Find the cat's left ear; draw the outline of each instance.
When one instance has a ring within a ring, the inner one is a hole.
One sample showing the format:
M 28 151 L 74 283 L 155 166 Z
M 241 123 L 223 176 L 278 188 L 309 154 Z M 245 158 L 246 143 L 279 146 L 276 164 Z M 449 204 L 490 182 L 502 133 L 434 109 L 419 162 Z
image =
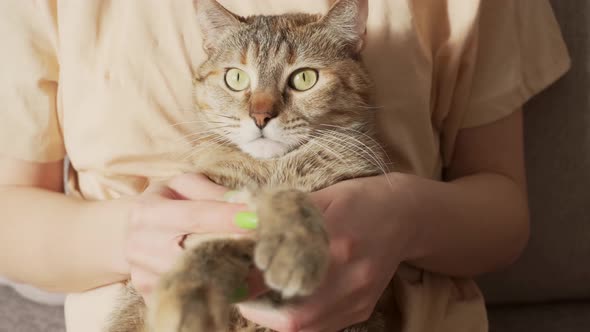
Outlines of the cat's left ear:
M 215 0 L 193 0 L 197 15 L 197 19 L 203 34 L 204 41 L 204 49 L 208 52 L 218 47 L 223 37 L 237 30 L 242 24 L 242 18 L 229 11 Z
M 355 52 L 359 52 L 363 49 L 365 42 L 367 30 L 367 23 L 369 10 L 368 5 L 368 0 L 336 0 L 326 15 L 322 18 L 322 22 L 331 30 L 335 33 L 335 38 L 342 38 L 344 42 L 350 45 Z

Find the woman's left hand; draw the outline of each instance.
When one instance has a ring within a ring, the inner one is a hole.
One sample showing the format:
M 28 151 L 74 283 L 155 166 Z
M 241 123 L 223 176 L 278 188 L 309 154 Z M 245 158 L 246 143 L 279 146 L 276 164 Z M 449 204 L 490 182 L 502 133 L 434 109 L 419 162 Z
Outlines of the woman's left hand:
M 415 232 L 412 227 L 393 206 L 392 194 L 396 191 L 384 176 L 346 181 L 312 194 L 312 199 L 324 213 L 327 231 L 330 237 L 331 267 L 322 286 L 314 294 L 298 305 L 285 307 L 279 310 L 265 309 L 250 306 L 246 303 L 239 306 L 242 315 L 253 322 L 280 332 L 335 332 L 368 319 L 381 295 L 392 278 L 399 264 L 407 258 L 407 248 Z

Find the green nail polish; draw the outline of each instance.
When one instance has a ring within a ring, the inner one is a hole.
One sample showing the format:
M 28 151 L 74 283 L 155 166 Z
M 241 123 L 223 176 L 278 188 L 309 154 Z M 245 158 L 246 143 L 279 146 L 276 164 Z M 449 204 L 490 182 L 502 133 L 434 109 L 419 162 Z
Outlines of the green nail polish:
M 235 303 L 243 301 L 248 298 L 249 294 L 249 290 L 247 285 L 243 285 L 234 290 L 234 291 L 231 297 L 231 302 Z
M 256 214 L 251 212 L 241 212 L 235 215 L 235 224 L 239 227 L 243 229 L 249 230 L 253 230 L 257 228 L 258 223 L 258 219 Z
M 233 202 L 234 197 L 239 193 L 236 191 L 227 191 L 223 196 L 223 200 L 227 202 Z

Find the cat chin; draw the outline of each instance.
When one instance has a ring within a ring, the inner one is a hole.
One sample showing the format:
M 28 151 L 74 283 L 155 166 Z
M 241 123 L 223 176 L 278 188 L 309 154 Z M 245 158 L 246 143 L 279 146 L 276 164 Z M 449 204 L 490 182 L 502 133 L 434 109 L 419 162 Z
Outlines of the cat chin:
M 245 144 L 240 144 L 240 149 L 246 153 L 257 159 L 268 159 L 280 157 L 284 155 L 289 152 L 289 146 L 285 144 L 269 139 L 264 138 L 259 138 L 255 140 Z

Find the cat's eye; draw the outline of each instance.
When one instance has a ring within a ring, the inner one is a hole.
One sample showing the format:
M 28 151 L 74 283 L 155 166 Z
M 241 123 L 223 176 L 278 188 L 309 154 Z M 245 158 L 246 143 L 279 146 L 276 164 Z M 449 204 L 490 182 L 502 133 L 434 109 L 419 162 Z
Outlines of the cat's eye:
M 232 68 L 227 71 L 225 77 L 225 83 L 231 90 L 236 91 L 242 91 L 246 89 L 250 86 L 250 79 L 248 74 L 244 71 L 236 68 Z
M 318 72 L 313 69 L 302 69 L 297 71 L 292 74 L 289 80 L 290 87 L 298 91 L 306 91 L 314 87 L 318 80 Z

